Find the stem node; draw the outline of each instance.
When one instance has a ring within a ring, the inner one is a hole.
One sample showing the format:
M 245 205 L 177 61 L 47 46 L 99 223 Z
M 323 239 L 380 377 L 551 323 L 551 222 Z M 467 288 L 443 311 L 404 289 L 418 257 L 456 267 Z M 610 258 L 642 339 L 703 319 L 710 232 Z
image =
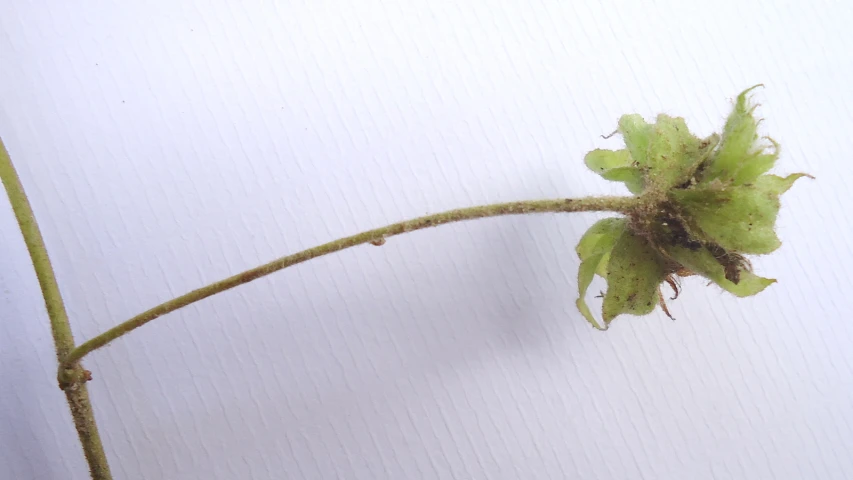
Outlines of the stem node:
M 78 361 L 65 364 L 65 360 L 75 346 L 70 324 L 43 238 L 22 184 L 3 142 L 0 138 L 0 178 L 5 188 L 32 262 L 45 304 L 50 324 L 58 361 L 60 365 L 58 375 L 59 387 L 64 391 L 85 457 L 93 480 L 112 480 L 106 456 L 100 438 L 85 382 L 91 379 L 91 373 L 80 366 Z

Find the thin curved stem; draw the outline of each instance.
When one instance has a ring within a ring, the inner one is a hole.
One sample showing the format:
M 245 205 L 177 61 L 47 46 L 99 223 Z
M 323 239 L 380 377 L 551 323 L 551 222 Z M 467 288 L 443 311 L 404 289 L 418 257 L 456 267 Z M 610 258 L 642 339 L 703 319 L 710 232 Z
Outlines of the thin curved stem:
M 561 199 L 512 202 L 458 209 L 408 220 L 343 238 L 284 257 L 190 292 L 148 310 L 98 335 L 78 346 L 65 357 L 59 371 L 60 381 L 66 380 L 63 373 L 91 352 L 159 317 L 206 298 L 286 268 L 317 257 L 369 242 L 380 245 L 389 237 L 425 228 L 467 220 L 506 215 L 554 212 L 612 211 L 625 213 L 635 207 L 638 201 L 635 197 L 591 197 L 579 199 Z
M 41 234 L 30 204 L 4 144 L 0 138 L 0 175 L 32 261 L 45 303 L 58 360 L 61 364 L 67 355 L 75 349 L 74 341 L 69 321 L 48 254 Z M 93 480 L 108 480 L 112 478 L 94 417 L 86 386 L 83 380 L 89 374 L 79 365 L 75 364 L 64 373 L 65 378 L 78 379 L 71 385 L 62 385 L 89 468 Z

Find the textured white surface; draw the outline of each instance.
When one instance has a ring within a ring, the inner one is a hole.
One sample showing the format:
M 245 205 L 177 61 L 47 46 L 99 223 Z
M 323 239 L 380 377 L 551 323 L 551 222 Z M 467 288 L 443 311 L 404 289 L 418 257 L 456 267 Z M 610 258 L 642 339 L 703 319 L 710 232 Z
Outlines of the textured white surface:
M 853 304 L 849 290 L 851 173 L 853 3 L 849 2 L 581 2 L 227 2 L 223 1 L 73 2 L 15 0 L 0 15 L 0 132 L 18 166 L 49 247 L 79 342 L 168 298 L 284 254 L 383 224 L 449 208 L 499 201 L 623 192 L 584 169 L 582 154 L 601 145 L 623 112 L 682 114 L 699 133 L 719 129 L 735 93 L 757 82 L 768 84 L 758 95 L 764 130 L 783 144 L 778 172 L 808 171 L 819 180 L 799 183 L 785 196 L 779 226 L 784 248 L 756 261 L 758 272 L 781 280 L 758 297 L 738 301 L 693 279 L 673 308 L 675 324 L 661 315 L 618 321 L 606 335 L 590 329 L 573 307 L 577 261 L 572 247 L 596 214 L 504 218 L 440 227 L 312 261 L 166 316 L 88 358 L 96 411 L 116 479 L 566 479 L 853 479 Z M 0 479 L 85 479 L 85 468 L 63 397 L 53 384 L 55 361 L 39 289 L 5 196 L 0 202 L 0 378 Z

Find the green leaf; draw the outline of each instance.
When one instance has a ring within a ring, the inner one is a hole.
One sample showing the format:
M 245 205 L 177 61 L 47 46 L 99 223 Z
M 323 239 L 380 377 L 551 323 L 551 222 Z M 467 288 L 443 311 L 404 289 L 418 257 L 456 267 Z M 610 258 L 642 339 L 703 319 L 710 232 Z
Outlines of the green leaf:
M 725 268 L 706 247 L 694 250 L 676 246 L 667 248 L 667 254 L 676 261 L 689 270 L 713 281 L 729 292 L 739 297 L 753 296 L 762 291 L 768 286 L 776 282 L 776 280 L 760 277 L 745 269 L 740 269 L 738 283 L 734 283 L 726 278 Z
M 641 167 L 648 165 L 648 153 L 652 131 L 652 126 L 647 123 L 640 114 L 629 114 L 621 116 L 618 123 L 618 130 L 623 136 L 627 149 L 630 153 L 631 158 Z
M 776 250 L 781 244 L 774 230 L 776 220 L 780 206 L 779 196 L 789 188 L 795 180 L 806 175 L 802 174 L 795 174 L 784 178 L 773 175 L 762 175 L 752 184 L 726 188 L 708 186 L 681 190 L 674 190 L 669 194 L 686 211 L 689 222 L 700 230 L 706 240 L 717 244 L 727 251 L 752 254 L 765 254 Z
M 581 261 L 578 273 L 578 279 L 579 297 L 576 301 L 577 308 L 592 326 L 598 329 L 603 329 L 594 318 L 585 301 L 585 296 L 595 274 L 602 271 L 605 259 L 609 258 L 609 254 L 625 227 L 625 219 L 609 218 L 597 222 L 587 230 L 578 243 L 576 250 Z
M 635 235 L 625 229 L 612 249 L 607 267 L 607 281 L 608 285 L 603 304 L 603 318 L 606 326 L 617 316 L 621 314 L 644 315 L 652 312 L 657 304 L 659 286 L 666 276 L 666 260 L 641 237 Z
M 641 170 L 633 165 L 633 161 L 627 149 L 615 151 L 601 149 L 597 149 L 588 153 L 585 157 L 585 164 L 593 171 L 597 173 L 607 180 L 623 182 L 632 194 L 638 194 L 642 192 L 644 180 Z
M 779 145 L 774 141 L 768 138 L 774 149 L 767 151 L 769 145 L 760 145 L 757 133 L 759 121 L 753 116 L 754 106 L 750 105 L 747 98 L 747 93 L 762 85 L 756 85 L 739 94 L 733 110 L 726 121 L 719 149 L 715 153 L 707 168 L 703 173 L 702 181 L 707 182 L 718 180 L 725 184 L 740 185 L 752 182 L 772 168 L 779 155 Z

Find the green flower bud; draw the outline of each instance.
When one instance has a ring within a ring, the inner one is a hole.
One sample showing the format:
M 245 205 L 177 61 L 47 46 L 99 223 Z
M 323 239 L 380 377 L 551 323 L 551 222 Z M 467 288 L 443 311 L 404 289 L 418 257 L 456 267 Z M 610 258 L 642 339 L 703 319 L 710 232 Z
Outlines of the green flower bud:
M 757 294 L 776 281 L 754 275 L 747 254 L 766 254 L 776 250 L 781 244 L 774 230 L 780 205 L 779 198 L 804 173 L 783 177 L 767 174 L 779 157 L 779 145 L 769 138 L 763 143 L 757 134 L 758 122 L 746 96 L 753 87 L 739 94 L 721 135 L 715 134 L 703 139 L 691 134 L 683 118 L 658 115 L 654 124 L 647 123 L 639 114 L 624 115 L 619 119 L 617 132 L 624 138 L 625 148 L 617 151 L 598 149 L 585 156 L 586 165 L 607 180 L 622 182 L 638 199 L 637 206 L 622 219 L 605 219 L 596 223 L 583 235 L 576 248 L 580 260 L 577 308 L 594 327 L 604 329 L 620 314 L 643 315 L 651 313 L 659 303 L 669 316 L 661 289 L 664 283 L 670 284 L 678 295 L 677 277 L 701 275 L 734 295 L 743 297 Z M 603 328 L 595 319 L 585 301 L 586 292 L 596 274 L 608 282 L 602 305 Z

